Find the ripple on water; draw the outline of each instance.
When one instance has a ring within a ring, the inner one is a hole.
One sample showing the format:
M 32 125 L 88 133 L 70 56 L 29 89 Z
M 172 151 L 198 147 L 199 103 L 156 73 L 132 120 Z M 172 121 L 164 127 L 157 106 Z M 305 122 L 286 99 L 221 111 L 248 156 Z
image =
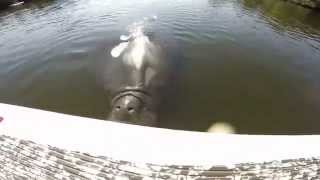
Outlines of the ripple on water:
M 318 101 L 309 102 L 312 98 L 317 96 L 315 87 L 319 87 L 320 49 L 320 15 L 309 10 L 278 0 L 160 0 L 135 1 L 121 0 L 114 1 L 108 0 L 42 0 L 36 3 L 27 3 L 21 7 L 0 12 L 0 102 L 17 103 L 72 114 L 99 117 L 108 113 L 106 95 L 101 84 L 96 82 L 101 63 L 110 60 L 110 49 L 120 42 L 119 37 L 127 32 L 128 25 L 153 15 L 158 15 L 157 21 L 146 28 L 146 34 L 163 46 L 165 51 L 173 61 L 177 61 L 175 73 L 181 73 L 181 83 L 184 91 L 173 98 L 176 102 L 171 102 L 173 109 L 163 113 L 169 128 L 180 128 L 198 130 L 204 130 L 215 121 L 231 123 L 241 132 L 295 132 L 309 132 L 313 130 L 310 124 L 317 124 L 314 120 L 320 116 Z M 311 95 L 304 95 L 311 91 Z

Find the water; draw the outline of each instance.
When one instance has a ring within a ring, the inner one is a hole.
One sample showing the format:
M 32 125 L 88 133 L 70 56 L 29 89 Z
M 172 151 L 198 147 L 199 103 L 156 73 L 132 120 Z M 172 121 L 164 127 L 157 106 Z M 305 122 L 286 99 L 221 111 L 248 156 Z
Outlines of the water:
M 164 103 L 160 117 L 159 127 L 203 131 L 215 122 L 227 122 L 233 125 L 238 133 L 273 134 L 303 134 L 320 133 L 320 13 L 279 0 L 159 0 L 137 1 L 119 0 L 115 1 L 107 0 L 40 0 L 0 12 L 0 102 L 20 105 L 82 116 L 104 119 L 110 110 L 109 104 L 110 96 L 104 89 L 103 80 L 103 63 L 111 60 L 110 49 L 119 43 L 119 36 L 125 33 L 128 25 L 145 17 L 156 15 L 159 19 L 148 28 L 148 34 L 165 50 L 173 64 L 175 72 L 170 86 L 172 91 Z

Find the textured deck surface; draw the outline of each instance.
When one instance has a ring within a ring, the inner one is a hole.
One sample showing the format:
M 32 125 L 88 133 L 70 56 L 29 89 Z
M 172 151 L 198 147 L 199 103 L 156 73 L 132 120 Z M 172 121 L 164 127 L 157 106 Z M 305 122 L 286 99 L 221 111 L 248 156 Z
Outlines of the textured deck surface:
M 179 179 L 177 180 L 192 179 L 263 179 L 320 179 L 320 158 L 306 158 L 256 163 L 247 163 L 235 164 L 229 167 L 212 165 L 212 166 L 179 166 L 170 164 L 166 165 L 161 165 L 145 163 L 138 163 L 115 159 L 108 157 L 56 148 L 48 145 L 42 145 L 29 141 L 15 138 L 4 135 L 0 135 L 0 179 L 117 179 L 121 180 L 134 179 Z

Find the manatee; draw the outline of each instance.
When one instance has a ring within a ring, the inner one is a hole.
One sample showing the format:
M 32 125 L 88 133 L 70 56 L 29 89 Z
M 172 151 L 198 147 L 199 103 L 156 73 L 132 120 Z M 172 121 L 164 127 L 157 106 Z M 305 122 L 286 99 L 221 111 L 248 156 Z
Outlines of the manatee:
M 131 30 L 129 35 L 124 35 L 120 36 L 121 42 L 110 51 L 113 58 L 113 65 L 109 64 L 107 71 L 109 71 L 107 84 L 105 86 L 112 93 L 111 110 L 108 119 L 111 120 L 149 126 L 154 126 L 157 122 L 158 112 L 158 108 L 161 97 L 161 93 L 165 87 L 166 83 L 168 80 L 168 61 L 161 47 L 150 39 L 143 31 L 143 26 L 138 25 Z

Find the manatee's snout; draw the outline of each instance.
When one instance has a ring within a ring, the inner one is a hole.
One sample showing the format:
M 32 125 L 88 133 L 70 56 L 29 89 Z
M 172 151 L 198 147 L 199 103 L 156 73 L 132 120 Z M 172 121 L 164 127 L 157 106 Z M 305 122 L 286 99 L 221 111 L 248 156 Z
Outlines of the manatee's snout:
M 120 92 L 118 95 L 113 98 L 111 105 L 112 109 L 109 118 L 111 120 L 128 123 L 135 124 L 150 126 L 154 126 L 156 122 L 156 114 L 153 110 L 151 100 L 152 100 L 150 96 L 138 90 L 130 90 L 128 91 Z
M 130 122 L 134 122 L 138 121 L 141 110 L 143 107 L 143 102 L 141 102 L 141 100 L 136 97 L 132 95 L 125 95 L 116 100 L 112 106 L 111 119 L 113 119 L 119 121 Z

